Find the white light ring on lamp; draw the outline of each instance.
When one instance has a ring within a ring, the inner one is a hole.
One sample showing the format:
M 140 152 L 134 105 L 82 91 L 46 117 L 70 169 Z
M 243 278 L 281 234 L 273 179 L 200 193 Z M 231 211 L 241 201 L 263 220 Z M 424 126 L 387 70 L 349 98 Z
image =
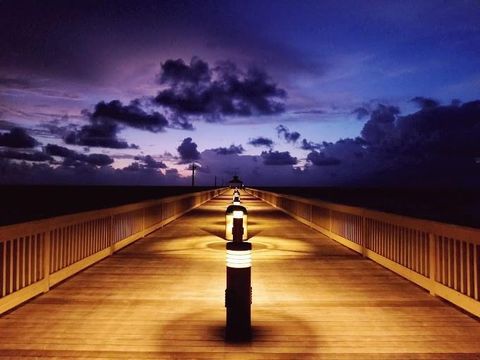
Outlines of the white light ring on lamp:
M 227 250 L 227 256 L 226 261 L 227 263 L 227 267 L 234 268 L 247 268 L 251 267 L 251 250 L 238 251 L 232 250 Z
M 227 249 L 227 255 L 245 256 L 251 256 L 252 250 L 231 250 Z
M 237 263 L 233 263 L 227 262 L 226 266 L 229 268 L 251 268 L 251 262 L 242 264 Z
M 243 219 L 243 216 L 244 214 L 242 210 L 234 210 L 233 213 L 233 218 L 236 219 Z

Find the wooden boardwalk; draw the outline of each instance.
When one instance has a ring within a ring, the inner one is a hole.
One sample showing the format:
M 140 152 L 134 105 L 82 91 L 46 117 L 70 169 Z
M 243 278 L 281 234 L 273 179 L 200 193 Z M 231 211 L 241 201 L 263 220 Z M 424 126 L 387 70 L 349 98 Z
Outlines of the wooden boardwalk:
M 231 197 L 227 194 L 207 203 L 183 217 L 62 283 L 47 293 L 0 317 L 0 358 L 39 358 L 43 357 L 156 359 L 443 359 L 480 359 L 480 321 L 460 311 L 393 273 L 362 257 L 260 201 L 244 195 L 242 199 L 249 211 L 249 233 L 254 249 L 252 274 L 253 290 L 252 319 L 255 337 L 249 344 L 227 344 L 223 339 L 225 312 L 224 304 L 225 272 L 224 210 Z

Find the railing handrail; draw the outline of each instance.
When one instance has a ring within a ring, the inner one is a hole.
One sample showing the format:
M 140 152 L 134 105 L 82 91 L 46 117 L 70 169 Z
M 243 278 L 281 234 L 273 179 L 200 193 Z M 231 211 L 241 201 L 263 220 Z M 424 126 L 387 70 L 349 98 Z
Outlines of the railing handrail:
M 152 199 L 111 207 L 95 210 L 91 210 L 62 215 L 24 222 L 8 225 L 0 226 L 0 243 L 6 238 L 11 237 L 13 233 L 22 233 L 31 231 L 33 229 L 38 232 L 48 230 L 53 226 L 57 227 L 60 223 L 63 226 L 67 226 L 80 221 L 87 221 L 93 219 L 112 216 L 127 212 L 142 209 L 161 204 L 179 200 L 190 197 L 193 195 L 200 195 L 215 190 L 220 190 L 224 188 L 213 188 L 215 189 L 198 191 L 156 199 Z
M 305 224 L 343 245 L 355 251 L 428 290 L 432 294 L 443 298 L 480 318 L 480 229 L 466 227 L 394 214 L 352 206 L 335 204 L 320 200 L 303 198 L 299 196 L 283 194 L 248 187 L 249 192 Z
M 152 200 L 148 200 L 109 208 L 53 217 L 0 227 L 0 314 L 40 294 L 48 291 L 53 286 L 121 249 L 135 241 L 162 227 L 214 197 L 224 192 L 226 188 L 214 188 L 210 190 L 199 191 Z
M 261 191 L 279 197 L 303 202 L 308 204 L 325 207 L 331 210 L 345 212 L 355 215 L 372 218 L 378 220 L 392 223 L 393 224 L 410 227 L 416 230 L 429 232 L 438 235 L 449 237 L 460 237 L 473 243 L 480 244 L 480 229 L 471 227 L 424 219 L 417 218 L 405 215 L 402 215 L 356 206 L 340 204 L 317 199 L 312 199 L 295 195 L 279 193 L 253 188 L 246 188 L 252 190 Z

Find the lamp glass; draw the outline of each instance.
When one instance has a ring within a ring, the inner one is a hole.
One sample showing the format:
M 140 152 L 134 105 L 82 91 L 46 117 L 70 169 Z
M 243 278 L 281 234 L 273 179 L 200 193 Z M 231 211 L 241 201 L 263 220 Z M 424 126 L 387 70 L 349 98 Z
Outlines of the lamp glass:
M 227 256 L 226 261 L 227 267 L 234 268 L 246 268 L 251 267 L 251 250 L 243 250 L 239 251 L 235 250 L 227 250 Z
M 243 218 L 243 211 L 239 210 L 235 210 L 234 212 L 233 210 L 233 218 L 239 219 Z

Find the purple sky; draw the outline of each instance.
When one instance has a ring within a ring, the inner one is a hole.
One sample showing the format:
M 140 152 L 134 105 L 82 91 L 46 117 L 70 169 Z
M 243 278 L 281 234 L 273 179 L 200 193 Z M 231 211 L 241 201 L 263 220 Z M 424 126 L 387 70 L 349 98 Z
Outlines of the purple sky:
M 476 1 L 241 1 L 166 2 L 152 1 L 35 1 L 13 0 L 0 3 L 0 183 L 145 184 L 189 184 L 188 166 L 193 160 L 200 166 L 197 184 L 212 185 L 216 176 L 219 183 L 237 173 L 250 185 L 380 185 L 477 186 L 480 176 L 480 2 Z

